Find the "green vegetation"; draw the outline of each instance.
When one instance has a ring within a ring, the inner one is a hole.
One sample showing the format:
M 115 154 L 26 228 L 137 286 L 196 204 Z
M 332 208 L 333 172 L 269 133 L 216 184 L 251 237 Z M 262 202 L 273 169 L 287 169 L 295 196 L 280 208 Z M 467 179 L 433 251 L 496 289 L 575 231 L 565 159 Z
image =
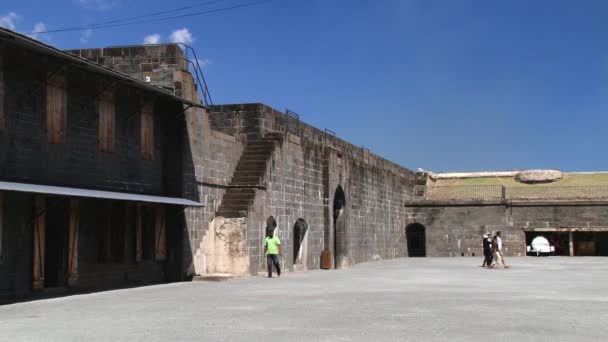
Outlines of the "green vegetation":
M 511 187 L 544 186 L 548 187 L 559 186 L 583 186 L 604 185 L 608 185 L 608 173 L 593 173 L 591 174 L 564 174 L 564 178 L 556 182 L 530 185 L 514 181 L 512 177 L 483 177 L 475 178 L 453 179 L 442 179 L 437 181 L 434 185 L 439 186 L 479 185 L 501 185 L 507 187 Z

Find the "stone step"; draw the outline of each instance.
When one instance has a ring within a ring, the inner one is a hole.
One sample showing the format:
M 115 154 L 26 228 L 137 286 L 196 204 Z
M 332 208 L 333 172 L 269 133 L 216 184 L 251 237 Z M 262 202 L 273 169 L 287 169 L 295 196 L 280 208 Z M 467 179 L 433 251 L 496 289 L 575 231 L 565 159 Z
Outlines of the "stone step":
M 250 197 L 252 198 L 237 198 L 239 199 L 233 198 L 223 198 L 222 201 L 220 208 L 224 206 L 244 206 L 248 207 L 253 201 L 255 197 Z
M 235 167 L 244 166 L 266 165 L 266 160 L 252 159 L 241 159 L 237 164 L 237 166 Z
M 244 172 L 257 172 L 261 174 L 265 174 L 266 172 L 266 165 L 253 165 L 255 166 L 247 165 L 243 165 L 241 166 L 237 166 L 235 169 L 234 174 Z
M 221 211 L 247 211 L 249 207 L 249 205 L 247 204 L 231 204 L 225 203 L 227 204 L 222 204 L 218 210 Z
M 216 213 L 216 216 L 221 216 L 225 218 L 236 218 L 247 217 L 247 211 L 221 211 L 221 210 Z
M 241 195 L 247 194 L 251 194 L 255 195 L 256 189 L 248 188 L 229 188 L 226 193 L 227 194 L 243 194 Z
M 259 183 L 261 183 L 262 177 L 257 176 L 253 177 L 243 176 L 236 176 L 235 178 L 231 179 L 230 184 L 232 186 L 245 185 L 249 186 L 252 185 L 256 185 Z
M 272 150 L 275 149 L 275 143 L 273 142 L 267 142 L 263 141 L 265 142 L 259 142 L 249 143 L 245 146 L 245 150 L 254 149 L 268 149 Z
M 254 171 L 246 170 L 241 170 L 234 172 L 234 176 L 232 177 L 243 176 L 253 176 L 262 177 L 265 173 L 266 169 L 265 168 L 263 169 L 259 169 Z
M 230 192 L 231 189 L 230 189 L 224 194 L 223 198 L 236 199 L 243 199 L 255 197 L 255 192 L 249 193 L 234 192 Z
M 271 155 L 273 151 L 269 151 L 253 150 L 245 150 L 241 156 L 241 157 L 260 156 L 265 158 Z

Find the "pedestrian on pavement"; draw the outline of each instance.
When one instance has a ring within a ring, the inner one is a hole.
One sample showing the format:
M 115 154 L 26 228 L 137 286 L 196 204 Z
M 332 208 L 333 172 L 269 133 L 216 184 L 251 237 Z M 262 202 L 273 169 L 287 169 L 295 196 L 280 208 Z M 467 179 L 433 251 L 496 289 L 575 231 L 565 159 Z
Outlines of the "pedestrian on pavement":
M 493 258 L 492 244 L 492 240 L 489 233 L 485 233 L 483 236 L 482 245 L 483 247 L 484 259 L 482 264 L 481 267 L 491 267 Z
M 501 237 L 501 232 L 497 230 L 496 235 L 497 248 L 498 250 L 499 258 L 504 268 L 508 268 L 510 267 L 506 264 L 503 251 L 503 243 Z
M 275 234 L 274 229 L 268 233 L 268 235 L 264 242 L 264 252 L 267 259 L 268 277 L 271 278 L 272 276 L 272 265 L 274 265 L 277 271 L 277 276 L 280 277 L 281 273 L 279 261 L 279 256 L 282 254 L 281 249 L 281 243 L 279 238 Z

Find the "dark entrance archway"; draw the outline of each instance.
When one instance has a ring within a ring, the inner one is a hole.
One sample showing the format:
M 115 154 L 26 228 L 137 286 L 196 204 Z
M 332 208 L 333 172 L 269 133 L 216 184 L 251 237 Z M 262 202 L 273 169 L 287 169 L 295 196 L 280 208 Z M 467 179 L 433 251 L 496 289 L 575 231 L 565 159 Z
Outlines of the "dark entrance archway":
M 335 192 L 333 204 L 334 236 L 334 268 L 338 268 L 340 263 L 346 252 L 346 225 L 345 214 L 346 202 L 344 189 L 339 184 Z
M 425 228 L 422 224 L 414 223 L 410 224 L 406 227 L 406 235 L 408 254 L 409 257 L 426 257 L 426 247 Z
M 302 247 L 308 228 L 306 221 L 300 218 L 296 222 L 293 228 L 293 262 L 295 265 L 300 257 L 301 261 L 300 259 L 301 263 L 305 257 L 303 254 L 301 259 L 300 256 L 300 252 L 302 249 Z

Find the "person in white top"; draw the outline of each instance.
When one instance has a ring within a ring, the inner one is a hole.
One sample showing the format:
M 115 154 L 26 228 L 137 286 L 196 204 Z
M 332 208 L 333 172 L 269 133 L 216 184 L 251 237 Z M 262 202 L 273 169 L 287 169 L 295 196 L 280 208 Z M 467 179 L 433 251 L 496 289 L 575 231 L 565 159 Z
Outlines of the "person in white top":
M 496 242 L 497 248 L 496 255 L 498 260 L 496 260 L 495 264 L 498 264 L 498 261 L 502 262 L 502 264 L 504 268 L 508 268 L 509 267 L 506 263 L 504 257 L 503 248 L 503 243 L 501 237 L 501 232 L 499 231 L 497 232 L 496 233 Z

